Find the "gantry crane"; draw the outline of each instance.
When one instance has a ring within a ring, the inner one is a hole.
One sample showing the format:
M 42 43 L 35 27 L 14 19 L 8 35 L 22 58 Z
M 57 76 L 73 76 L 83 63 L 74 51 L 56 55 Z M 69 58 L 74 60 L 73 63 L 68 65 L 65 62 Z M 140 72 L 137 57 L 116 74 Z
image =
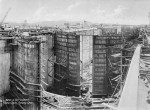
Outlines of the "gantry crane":
M 2 25 L 9 12 L 11 9 L 12 8 L 9 8 L 6 13 L 4 17 L 3 18 L 0 23 L 0 27 L 2 28 Z

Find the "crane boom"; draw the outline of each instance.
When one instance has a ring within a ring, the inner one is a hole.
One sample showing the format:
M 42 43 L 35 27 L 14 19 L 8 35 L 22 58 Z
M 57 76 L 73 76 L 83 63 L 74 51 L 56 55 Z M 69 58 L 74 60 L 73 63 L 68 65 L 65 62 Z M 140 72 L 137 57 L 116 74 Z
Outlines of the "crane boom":
M 5 15 L 0 23 L 0 27 L 2 25 L 6 17 L 11 9 L 12 8 L 9 8 Z

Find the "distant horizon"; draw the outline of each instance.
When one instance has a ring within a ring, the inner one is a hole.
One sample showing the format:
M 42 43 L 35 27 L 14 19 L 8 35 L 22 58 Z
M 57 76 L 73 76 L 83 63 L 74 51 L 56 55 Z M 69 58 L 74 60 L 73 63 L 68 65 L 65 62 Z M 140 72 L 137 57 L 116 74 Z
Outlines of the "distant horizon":
M 67 23 L 74 24 L 78 23 L 82 23 L 86 20 L 82 21 L 67 21 L 63 20 L 55 21 L 50 21 L 46 20 L 48 21 L 43 21 L 31 22 L 27 22 L 27 24 L 35 24 L 49 22 L 49 23 L 52 22 L 64 22 L 61 24 Z M 88 21 L 86 22 L 90 22 L 92 24 L 96 24 L 101 25 L 99 24 L 110 25 L 132 25 L 130 26 L 134 25 L 132 26 L 136 25 L 134 26 L 139 25 L 150 25 L 148 24 L 143 24 L 145 23 L 141 24 L 130 24 L 124 23 L 126 24 L 116 23 L 97 23 Z M 14 24 L 12 23 L 17 24 L 24 24 L 24 22 L 16 22 L 6 21 L 8 22 L 4 22 L 5 25 L 5 23 L 8 24 L 12 24 L 10 23 Z M 56 25 L 57 25 L 57 24 L 56 23 Z

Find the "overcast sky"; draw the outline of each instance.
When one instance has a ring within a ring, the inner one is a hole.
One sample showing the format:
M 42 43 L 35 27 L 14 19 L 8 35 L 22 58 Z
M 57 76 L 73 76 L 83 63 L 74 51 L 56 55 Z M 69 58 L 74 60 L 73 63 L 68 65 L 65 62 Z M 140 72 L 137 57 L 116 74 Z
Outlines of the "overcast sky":
M 50 21 L 66 20 L 69 21 L 81 21 L 85 20 L 93 22 L 102 23 L 109 23 L 130 24 L 148 24 L 148 12 L 150 12 L 150 0 L 0 0 L 0 19 L 3 19 L 2 18 L 6 12 L 10 7 L 12 8 L 7 17 L 5 21 L 18 22 L 24 22 L 22 21 L 26 20 L 29 22 Z

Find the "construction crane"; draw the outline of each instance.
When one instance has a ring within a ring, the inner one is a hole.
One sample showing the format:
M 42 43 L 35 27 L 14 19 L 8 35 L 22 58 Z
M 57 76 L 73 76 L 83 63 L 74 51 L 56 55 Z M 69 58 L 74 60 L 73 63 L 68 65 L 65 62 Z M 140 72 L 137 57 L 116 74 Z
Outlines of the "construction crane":
M 0 23 L 0 27 L 2 27 L 2 25 L 9 12 L 11 9 L 12 8 L 9 8 L 5 15 Z

